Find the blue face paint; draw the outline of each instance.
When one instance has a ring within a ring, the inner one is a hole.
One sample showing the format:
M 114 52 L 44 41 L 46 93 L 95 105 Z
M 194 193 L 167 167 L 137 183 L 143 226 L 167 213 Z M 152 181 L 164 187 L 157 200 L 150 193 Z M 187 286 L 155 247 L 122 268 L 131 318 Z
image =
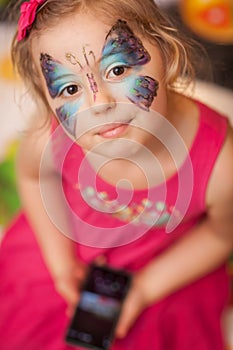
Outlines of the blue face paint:
M 70 71 L 59 62 L 55 60 L 47 54 L 42 54 L 40 59 L 42 72 L 46 81 L 50 96 L 54 99 L 59 96 L 65 88 L 68 83 L 77 79 L 76 75 Z M 73 136 L 75 136 L 76 127 L 76 123 L 77 113 L 83 100 L 79 99 L 71 102 L 68 102 L 62 106 L 56 109 L 56 113 L 59 120 L 65 129 Z
M 149 62 L 151 58 L 149 54 L 143 45 L 140 39 L 136 37 L 125 21 L 118 20 L 116 24 L 112 27 L 105 40 L 105 45 L 102 52 L 102 60 L 107 58 L 111 58 L 111 56 L 117 56 L 121 58 L 121 60 L 131 66 L 143 65 Z
M 75 76 L 70 70 L 66 68 L 59 62 L 53 59 L 52 57 L 47 54 L 41 54 L 41 55 L 40 59 L 42 72 L 45 79 L 51 97 L 54 98 L 58 96 L 62 91 L 67 83 L 74 80 Z
M 67 131 L 69 133 L 73 136 L 77 135 L 76 134 L 76 129 L 77 113 L 80 107 L 81 103 L 81 101 L 77 102 L 78 101 L 73 101 L 75 102 L 70 102 L 65 104 L 59 108 L 56 109 L 56 113 L 59 120 L 63 126 Z
M 140 39 L 136 37 L 125 21 L 119 20 L 111 29 L 106 38 L 104 47 L 102 51 L 101 69 L 105 70 L 111 65 L 114 67 L 115 62 L 115 67 L 120 66 L 133 67 L 135 71 L 140 69 L 140 67 L 150 62 L 151 58 L 149 54 L 143 45 Z M 133 103 L 142 109 L 148 111 L 154 99 L 157 95 L 157 91 L 159 87 L 158 81 L 148 76 L 137 76 L 131 74 L 130 76 L 126 76 L 122 81 L 129 91 L 130 92 L 126 92 L 126 97 Z

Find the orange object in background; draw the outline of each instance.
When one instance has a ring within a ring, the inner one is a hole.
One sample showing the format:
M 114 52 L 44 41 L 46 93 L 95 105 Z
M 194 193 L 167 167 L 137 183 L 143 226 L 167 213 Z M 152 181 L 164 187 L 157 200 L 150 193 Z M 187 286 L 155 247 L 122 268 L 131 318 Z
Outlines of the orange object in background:
M 180 0 L 180 10 L 182 18 L 185 24 L 196 34 L 204 39 L 218 43 L 229 44 L 233 44 L 233 0 Z
M 13 71 L 13 69 L 12 65 L 11 60 L 8 54 L 0 58 L 0 78 L 6 80 L 12 81 L 16 79 L 16 75 Z

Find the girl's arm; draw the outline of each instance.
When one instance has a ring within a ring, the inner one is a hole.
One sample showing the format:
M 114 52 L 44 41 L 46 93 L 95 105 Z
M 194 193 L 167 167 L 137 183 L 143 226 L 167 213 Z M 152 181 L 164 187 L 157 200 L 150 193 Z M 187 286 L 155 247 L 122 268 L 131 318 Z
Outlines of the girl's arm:
M 132 288 L 125 303 L 121 317 L 119 321 L 116 333 L 118 337 L 124 337 L 130 327 L 144 308 L 164 298 L 170 294 L 191 283 L 214 270 L 226 261 L 233 248 L 233 139 L 233 133 L 230 129 L 227 139 L 215 165 L 207 190 L 207 199 L 206 197 L 208 211 L 207 216 L 198 226 L 194 228 L 185 236 L 168 249 L 144 268 L 135 276 Z
M 18 184 L 22 205 L 32 228 L 34 232 L 46 264 L 52 276 L 57 290 L 67 301 L 69 305 L 77 302 L 78 296 L 77 286 L 78 280 L 83 278 L 85 273 L 85 268 L 83 264 L 77 262 L 74 250 L 74 244 L 72 240 L 68 238 L 56 227 L 47 214 L 46 209 L 42 201 L 41 193 L 41 189 L 39 185 L 39 179 L 41 158 L 50 135 L 49 128 L 39 126 L 34 122 L 30 130 L 26 132 L 19 149 L 17 160 L 17 172 Z M 53 193 L 52 199 L 56 205 L 57 213 L 59 220 L 64 213 L 64 225 L 66 220 L 65 211 L 62 207 L 62 202 L 59 197 L 58 184 L 59 179 L 55 171 L 52 166 L 52 161 L 47 158 L 47 163 L 43 168 L 43 177 L 41 179 L 49 190 L 49 194 Z

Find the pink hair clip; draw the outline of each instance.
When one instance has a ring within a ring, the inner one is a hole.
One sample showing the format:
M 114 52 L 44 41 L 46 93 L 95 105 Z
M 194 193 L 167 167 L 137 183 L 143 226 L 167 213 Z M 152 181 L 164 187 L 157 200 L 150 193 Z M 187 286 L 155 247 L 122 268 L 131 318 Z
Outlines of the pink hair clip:
M 17 40 L 20 41 L 26 37 L 28 32 L 31 28 L 35 20 L 37 12 L 39 6 L 43 5 L 47 0 L 29 0 L 31 1 L 26 1 L 21 5 L 20 10 L 20 16 L 18 24 L 18 29 Z

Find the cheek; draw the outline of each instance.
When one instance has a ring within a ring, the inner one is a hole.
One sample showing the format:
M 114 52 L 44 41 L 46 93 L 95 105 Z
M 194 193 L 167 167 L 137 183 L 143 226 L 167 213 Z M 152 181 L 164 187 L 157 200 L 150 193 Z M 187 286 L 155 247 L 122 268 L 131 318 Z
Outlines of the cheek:
M 137 76 L 135 77 L 131 77 L 127 79 L 126 88 L 126 96 L 131 102 L 135 104 L 140 108 L 144 110 L 149 111 L 149 109 L 154 100 L 154 99 L 157 95 L 157 90 L 158 92 L 159 85 L 158 81 L 148 76 Z
M 74 101 L 76 102 L 71 102 L 67 103 L 56 109 L 56 114 L 58 119 L 67 132 L 73 136 L 75 136 L 76 126 L 78 116 L 77 113 L 79 112 L 82 102 L 83 101 Z

